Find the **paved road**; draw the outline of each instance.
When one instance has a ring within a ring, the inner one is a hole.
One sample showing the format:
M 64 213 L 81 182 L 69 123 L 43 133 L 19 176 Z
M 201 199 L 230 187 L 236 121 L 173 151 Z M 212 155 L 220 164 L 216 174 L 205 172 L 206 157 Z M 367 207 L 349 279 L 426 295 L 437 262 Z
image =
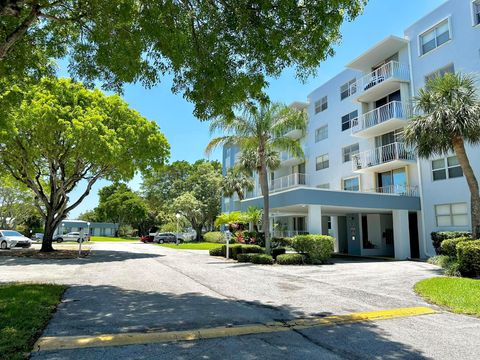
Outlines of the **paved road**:
M 110 333 L 187 330 L 215 326 L 229 326 L 287 320 L 302 316 L 342 315 L 356 312 L 419 306 L 429 306 L 412 292 L 413 284 L 418 280 L 439 274 L 436 267 L 420 262 L 336 261 L 334 265 L 294 267 L 290 266 L 265 266 L 237 263 L 210 257 L 204 251 L 179 251 L 146 244 L 118 243 L 97 243 L 91 256 L 85 259 L 47 262 L 33 259 L 0 257 L 0 281 L 45 281 L 72 285 L 43 336 L 91 335 Z M 92 348 L 33 353 L 32 359 L 196 359 L 328 359 L 401 358 L 480 359 L 480 319 L 440 311 L 439 314 L 282 332 L 174 343 Z

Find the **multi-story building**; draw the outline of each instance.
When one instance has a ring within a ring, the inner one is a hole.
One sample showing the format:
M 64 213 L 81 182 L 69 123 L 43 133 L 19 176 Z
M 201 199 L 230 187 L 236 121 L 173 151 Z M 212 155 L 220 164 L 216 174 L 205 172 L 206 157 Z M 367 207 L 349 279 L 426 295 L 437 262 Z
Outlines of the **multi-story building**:
M 434 253 L 430 238 L 431 231 L 454 230 L 470 230 L 470 195 L 463 173 L 454 154 L 419 160 L 414 151 L 402 142 L 402 131 L 412 114 L 412 98 L 430 77 L 447 72 L 480 73 L 480 0 L 449 0 L 405 30 L 404 37 L 389 36 L 366 51 L 348 64 L 345 70 L 310 94 L 306 103 L 295 103 L 291 105 L 306 110 L 309 118 L 306 134 L 292 129 L 288 135 L 300 140 L 306 157 L 299 159 L 281 153 L 282 166 L 270 174 L 271 229 L 277 236 L 289 236 L 304 232 L 334 235 L 336 239 L 335 251 L 355 255 L 392 256 L 398 259 L 426 257 Z M 262 208 L 259 186 L 242 201 L 234 198 L 222 200 L 223 211 L 242 210 L 254 205 Z M 467 152 L 477 176 L 480 177 L 480 147 L 468 147 Z M 224 170 L 233 165 L 238 154 L 238 147 L 224 148 Z

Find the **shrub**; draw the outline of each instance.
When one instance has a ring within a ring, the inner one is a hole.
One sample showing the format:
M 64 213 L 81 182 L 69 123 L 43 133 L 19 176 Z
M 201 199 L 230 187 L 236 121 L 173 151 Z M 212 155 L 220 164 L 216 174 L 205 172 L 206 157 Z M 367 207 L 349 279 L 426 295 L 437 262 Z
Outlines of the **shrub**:
M 298 235 L 293 238 L 293 248 L 299 253 L 307 254 L 309 261 L 313 263 L 323 263 L 327 261 L 331 256 L 334 250 L 334 238 L 329 236 L 321 235 Z
M 251 258 L 251 262 L 255 264 L 270 264 L 270 265 L 274 263 L 274 258 L 273 260 L 272 256 L 265 254 L 252 254 Z
M 219 248 L 216 248 L 209 250 L 209 255 L 212 256 L 225 256 L 224 252 L 223 251 L 222 247 L 217 247 Z
M 449 261 L 444 264 L 444 275 L 454 277 L 461 277 L 460 264 L 457 260 L 453 258 L 449 258 Z
M 480 275 L 480 240 L 475 240 L 473 241 L 468 241 L 460 242 L 457 246 L 457 257 L 459 264 L 459 269 L 462 275 L 475 277 Z
M 456 257 L 457 253 L 456 248 L 458 243 L 471 240 L 471 238 L 463 237 L 458 237 L 460 238 L 456 238 L 443 240 L 440 246 L 440 250 L 442 255 L 444 255 L 452 257 Z
M 271 242 L 272 246 L 272 248 L 285 247 L 292 247 L 293 239 L 294 238 L 290 238 L 284 237 L 286 238 L 272 238 Z
M 225 243 L 225 238 L 223 233 L 218 231 L 214 231 L 216 232 L 208 232 L 203 235 L 204 241 L 214 243 L 221 243 L 221 244 Z
M 238 254 L 237 257 L 238 262 L 246 263 L 248 262 L 252 262 L 252 258 L 258 254 L 252 253 L 241 253 L 243 254 Z
M 271 252 L 272 257 L 275 259 L 277 259 L 277 256 L 281 255 L 286 253 L 286 249 L 284 248 L 273 248 Z
M 264 253 L 264 249 L 261 247 L 257 245 L 242 245 L 241 248 L 241 252 L 242 254 L 253 253 L 258 253 L 262 254 Z
M 471 238 L 471 233 L 467 232 L 464 232 L 457 231 L 453 232 L 432 232 L 431 235 L 432 243 L 434 247 L 437 254 L 441 254 L 440 246 L 441 246 L 442 241 L 449 239 L 451 239 L 463 237 L 467 237 Z
M 435 255 L 437 256 L 430 257 L 427 261 L 428 263 L 439 266 L 443 268 L 445 268 L 445 266 L 451 259 L 449 256 L 445 255 Z
M 278 264 L 283 265 L 300 265 L 304 263 L 304 256 L 300 254 L 291 253 L 289 254 L 282 254 L 277 256 L 276 261 Z

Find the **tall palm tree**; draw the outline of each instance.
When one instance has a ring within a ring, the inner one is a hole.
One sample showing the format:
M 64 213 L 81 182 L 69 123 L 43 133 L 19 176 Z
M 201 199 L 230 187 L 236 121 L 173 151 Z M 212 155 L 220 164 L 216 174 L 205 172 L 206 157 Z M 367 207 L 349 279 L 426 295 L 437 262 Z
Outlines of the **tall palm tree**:
M 431 79 L 427 84 L 425 88 L 420 90 L 418 95 L 414 100 L 417 115 L 410 121 L 404 132 L 405 142 L 415 147 L 420 157 L 427 158 L 437 154 L 445 154 L 454 151 L 461 166 L 471 193 L 471 207 L 472 235 L 476 240 L 480 235 L 480 201 L 479 186 L 465 149 L 465 144 L 476 145 L 480 144 L 480 100 L 474 76 L 461 74 L 448 74 Z
M 279 151 L 288 151 L 292 156 L 304 158 L 304 154 L 299 141 L 286 136 L 286 132 L 291 129 L 299 129 L 305 132 L 307 121 L 306 112 L 277 103 L 256 106 L 248 105 L 244 106 L 240 115 L 233 118 L 219 117 L 211 121 L 210 132 L 222 131 L 224 135 L 211 140 L 206 149 L 208 155 L 216 146 L 231 145 L 238 145 L 242 154 L 240 161 L 241 165 L 248 169 L 257 171 L 263 199 L 263 227 L 266 245 L 266 251 L 270 253 L 269 212 L 269 195 L 268 170 L 273 170 L 279 166 Z
M 252 191 L 254 187 L 254 183 L 251 177 L 246 173 L 245 169 L 239 166 L 235 166 L 228 169 L 227 173 L 223 179 L 222 184 L 222 191 L 224 196 L 231 197 L 236 193 L 240 201 L 245 198 L 245 190 Z

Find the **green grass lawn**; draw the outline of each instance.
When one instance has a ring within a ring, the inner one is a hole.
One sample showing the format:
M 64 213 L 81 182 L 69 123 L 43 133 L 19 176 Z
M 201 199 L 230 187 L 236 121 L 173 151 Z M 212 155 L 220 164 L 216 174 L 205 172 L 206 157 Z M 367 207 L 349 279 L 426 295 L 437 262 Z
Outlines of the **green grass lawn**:
M 452 277 L 440 277 L 422 280 L 415 285 L 415 291 L 422 296 L 429 302 L 449 308 L 452 312 L 480 316 L 480 280 Z
M 162 244 L 156 244 L 159 246 L 175 249 L 186 250 L 209 250 L 215 248 L 221 247 L 222 244 L 205 242 L 193 242 L 189 243 L 183 243 L 178 245 L 170 243 Z
M 136 237 L 121 237 L 123 238 L 115 237 L 109 237 L 95 236 L 91 236 L 91 242 L 138 242 L 140 238 Z
M 0 285 L 0 359 L 22 359 L 26 358 L 26 354 L 31 351 L 34 343 L 47 323 L 60 300 L 66 287 L 58 285 L 34 284 L 9 284 L 7 285 Z

